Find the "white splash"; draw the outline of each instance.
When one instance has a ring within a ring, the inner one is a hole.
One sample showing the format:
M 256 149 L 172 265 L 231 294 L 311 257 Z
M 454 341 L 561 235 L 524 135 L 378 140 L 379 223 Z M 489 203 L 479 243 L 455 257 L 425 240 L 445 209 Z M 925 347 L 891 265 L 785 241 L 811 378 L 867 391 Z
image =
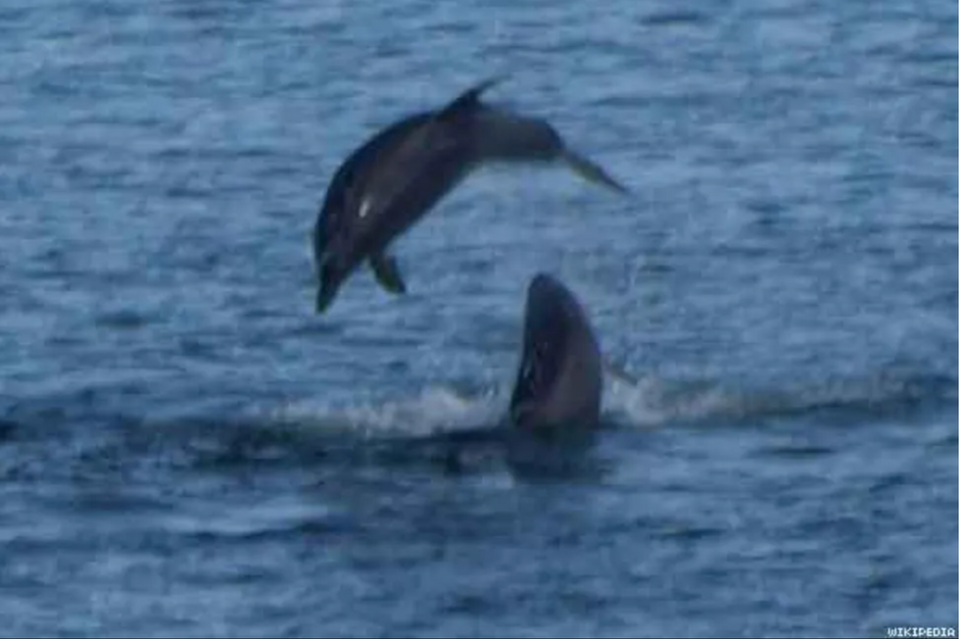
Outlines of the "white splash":
M 629 427 L 644 428 L 664 426 L 679 420 L 696 420 L 722 415 L 729 415 L 742 408 L 742 400 L 714 386 L 695 388 L 678 384 L 667 384 L 663 380 L 648 376 L 632 381 L 609 376 L 605 380 L 604 412 Z
M 321 434 L 343 434 L 368 438 L 419 437 L 494 426 L 504 413 L 505 408 L 498 392 L 472 397 L 445 387 L 430 387 L 413 397 L 382 401 L 360 402 L 344 406 L 333 406 L 311 400 L 292 402 L 267 412 L 270 420 L 302 432 Z
M 316 399 L 297 400 L 255 411 L 256 421 L 266 421 L 271 429 L 279 428 L 306 438 L 315 437 L 345 436 L 370 440 L 416 438 L 492 428 L 500 424 L 508 412 L 509 389 L 499 388 L 476 394 L 467 394 L 447 386 L 431 386 L 412 396 L 389 399 L 374 396 L 338 404 Z M 608 374 L 605 379 L 602 413 L 602 421 L 628 428 L 651 428 L 665 426 L 677 421 L 697 420 L 732 414 L 744 409 L 743 399 L 714 386 L 669 383 L 652 376 L 629 379 Z

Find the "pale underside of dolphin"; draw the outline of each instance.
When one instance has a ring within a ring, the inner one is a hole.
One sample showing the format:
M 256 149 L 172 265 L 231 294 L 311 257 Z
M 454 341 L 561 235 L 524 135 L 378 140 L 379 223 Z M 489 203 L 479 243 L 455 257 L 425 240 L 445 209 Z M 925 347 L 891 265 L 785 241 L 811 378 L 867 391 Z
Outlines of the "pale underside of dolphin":
M 571 149 L 549 123 L 542 119 L 518 114 L 483 103 L 480 95 L 498 81 L 490 79 L 466 91 L 440 109 L 411 115 L 388 126 L 353 152 L 334 175 L 314 227 L 313 244 L 318 281 L 316 312 L 324 312 L 332 303 L 341 285 L 360 264 L 367 261 L 382 288 L 397 295 L 407 288 L 395 258 L 389 252 L 390 245 L 481 165 L 497 163 L 562 163 L 590 182 L 624 194 L 628 190 L 590 159 Z

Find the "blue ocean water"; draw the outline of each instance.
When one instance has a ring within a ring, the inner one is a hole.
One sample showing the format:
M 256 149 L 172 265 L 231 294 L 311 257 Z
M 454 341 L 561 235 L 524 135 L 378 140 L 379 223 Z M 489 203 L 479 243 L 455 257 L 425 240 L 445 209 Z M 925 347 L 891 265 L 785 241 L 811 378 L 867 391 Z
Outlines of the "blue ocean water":
M 889 625 L 954 626 L 958 623 L 957 201 L 957 3 L 948 2 L 657 1 L 390 3 L 100 0 L 80 3 L 13 0 L 0 8 L 0 634 L 4 636 L 816 636 L 882 636 Z M 629 198 L 603 191 L 558 168 L 486 169 L 471 178 L 401 240 L 396 251 L 411 291 L 390 297 L 365 270 L 350 280 L 327 316 L 315 316 L 310 231 L 332 171 L 368 135 L 410 111 L 437 106 L 480 79 L 505 76 L 488 99 L 550 119 L 566 138 L 630 187 Z M 496 423 L 505 407 L 518 362 L 525 285 L 537 270 L 560 276 L 587 307 L 606 355 L 636 379 L 606 379 L 603 436 L 575 473 L 550 477 L 519 474 L 495 443 L 462 441 L 456 473 L 444 461 L 449 439 Z

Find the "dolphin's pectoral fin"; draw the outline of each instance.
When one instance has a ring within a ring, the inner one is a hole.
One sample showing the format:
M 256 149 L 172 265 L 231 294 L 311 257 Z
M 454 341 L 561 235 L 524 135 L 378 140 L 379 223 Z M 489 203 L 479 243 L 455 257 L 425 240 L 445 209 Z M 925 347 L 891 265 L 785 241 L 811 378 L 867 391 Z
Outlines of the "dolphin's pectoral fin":
M 576 173 L 589 182 L 601 185 L 623 194 L 629 193 L 628 189 L 611 177 L 604 169 L 594 162 L 582 155 L 568 148 L 562 152 L 562 160 Z
M 373 256 L 370 260 L 370 264 L 376 279 L 380 286 L 390 293 L 397 294 L 402 294 L 406 293 L 406 285 L 401 274 L 398 263 L 395 257 L 385 254 L 380 254 Z

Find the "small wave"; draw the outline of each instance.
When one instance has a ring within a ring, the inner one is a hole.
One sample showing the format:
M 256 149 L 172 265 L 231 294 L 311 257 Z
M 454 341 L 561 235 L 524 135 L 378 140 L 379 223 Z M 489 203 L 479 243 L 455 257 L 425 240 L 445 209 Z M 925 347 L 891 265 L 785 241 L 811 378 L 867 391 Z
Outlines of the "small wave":
M 815 414 L 829 415 L 838 418 L 856 419 L 895 412 L 915 410 L 926 406 L 950 401 L 955 382 L 938 376 L 880 375 L 858 379 L 827 380 L 812 384 L 798 383 L 794 389 L 781 389 L 740 391 L 707 382 L 672 382 L 652 377 L 628 381 L 617 376 L 609 380 L 605 402 L 606 412 L 619 423 L 632 427 L 654 427 L 670 423 L 716 421 L 740 423 L 778 417 L 800 417 Z
M 834 452 L 834 449 L 826 446 L 806 445 L 788 445 L 784 446 L 774 446 L 766 448 L 760 451 L 761 455 L 791 459 L 808 458 L 824 456 Z
M 279 407 L 254 411 L 257 418 L 264 419 L 273 426 L 306 434 L 331 435 L 348 435 L 366 439 L 419 438 L 487 428 L 495 426 L 505 410 L 504 400 L 497 391 L 472 396 L 447 387 L 428 387 L 415 397 L 342 405 L 336 405 L 308 400 L 289 402 Z
M 708 21 L 711 17 L 701 12 L 678 9 L 678 10 L 650 14 L 641 18 L 642 22 L 650 26 L 692 25 L 700 24 Z
M 609 380 L 606 388 L 604 406 L 606 414 L 620 424 L 638 428 L 659 426 L 676 421 L 692 421 L 736 413 L 740 408 L 738 398 L 715 387 L 672 386 L 668 383 L 654 377 L 645 377 L 632 382 L 615 377 Z
M 209 431 L 235 431 L 301 441 L 327 442 L 343 438 L 356 441 L 407 440 L 467 436 L 471 433 L 498 430 L 508 413 L 509 386 L 495 385 L 467 391 L 448 385 L 429 386 L 414 395 L 388 398 L 377 396 L 337 402 L 312 397 L 250 405 L 238 397 L 214 398 L 198 406 L 196 402 L 164 404 L 163 408 L 140 415 L 114 412 L 110 406 L 91 405 L 92 392 L 72 394 L 58 402 L 44 401 L 15 403 L 0 418 L 0 444 L 24 433 L 50 434 L 51 428 L 32 428 L 39 425 L 53 426 L 80 423 L 138 424 L 149 432 Z M 830 379 L 809 383 L 797 382 L 794 388 L 740 389 L 707 380 L 682 381 L 647 376 L 606 375 L 602 417 L 605 426 L 615 428 L 649 428 L 681 423 L 742 423 L 773 418 L 794 418 L 818 414 L 830 417 L 859 419 L 945 406 L 956 399 L 956 381 L 941 376 L 882 374 L 855 379 Z
M 789 418 L 820 414 L 860 417 L 911 407 L 917 402 L 937 396 L 937 385 L 925 380 L 907 378 L 886 380 L 868 379 L 797 387 L 794 391 L 779 389 L 745 392 L 706 381 L 674 381 L 648 376 L 636 379 L 610 374 L 605 383 L 602 419 L 607 428 L 643 429 L 679 424 L 715 423 L 738 424 L 774 418 Z M 306 443 L 312 441 L 323 444 L 343 439 L 368 443 L 440 439 L 451 440 L 494 431 L 503 424 L 508 410 L 509 389 L 497 387 L 470 393 L 447 386 L 430 386 L 413 396 L 384 399 L 376 397 L 345 403 L 335 403 L 314 399 L 303 399 L 248 410 L 235 422 L 249 435 L 256 431 Z M 793 451 L 793 454 L 815 454 L 820 451 Z
M 340 403 L 314 398 L 250 405 L 244 398 L 218 399 L 199 408 L 196 403 L 142 415 L 118 414 L 71 395 L 69 404 L 51 407 L 48 402 L 21 404 L 0 422 L 0 451 L 15 451 L 0 458 L 0 476 L 9 477 L 57 472 L 78 473 L 152 472 L 157 466 L 195 469 L 243 467 L 252 462 L 265 467 L 286 467 L 293 463 L 315 464 L 321 459 L 327 464 L 429 462 L 455 471 L 464 466 L 486 468 L 517 460 L 503 457 L 502 430 L 508 410 L 509 387 L 505 385 L 468 391 L 445 385 L 427 387 L 414 395 L 385 399 L 376 396 Z M 665 380 L 652 375 L 636 379 L 608 376 L 604 394 L 603 426 L 614 431 L 702 424 L 730 427 L 785 420 L 868 423 L 878 416 L 913 414 L 930 406 L 942 410 L 955 388 L 955 381 L 934 376 L 889 375 L 817 384 L 797 384 L 795 391 L 781 387 L 769 391 L 744 392 L 706 381 L 686 382 Z M 766 453 L 790 457 L 823 455 L 830 451 L 816 447 L 775 449 Z M 71 445 L 34 445 L 51 438 L 69 440 Z M 956 446 L 956 438 L 939 445 Z M 77 428 L 82 423 L 96 428 Z

